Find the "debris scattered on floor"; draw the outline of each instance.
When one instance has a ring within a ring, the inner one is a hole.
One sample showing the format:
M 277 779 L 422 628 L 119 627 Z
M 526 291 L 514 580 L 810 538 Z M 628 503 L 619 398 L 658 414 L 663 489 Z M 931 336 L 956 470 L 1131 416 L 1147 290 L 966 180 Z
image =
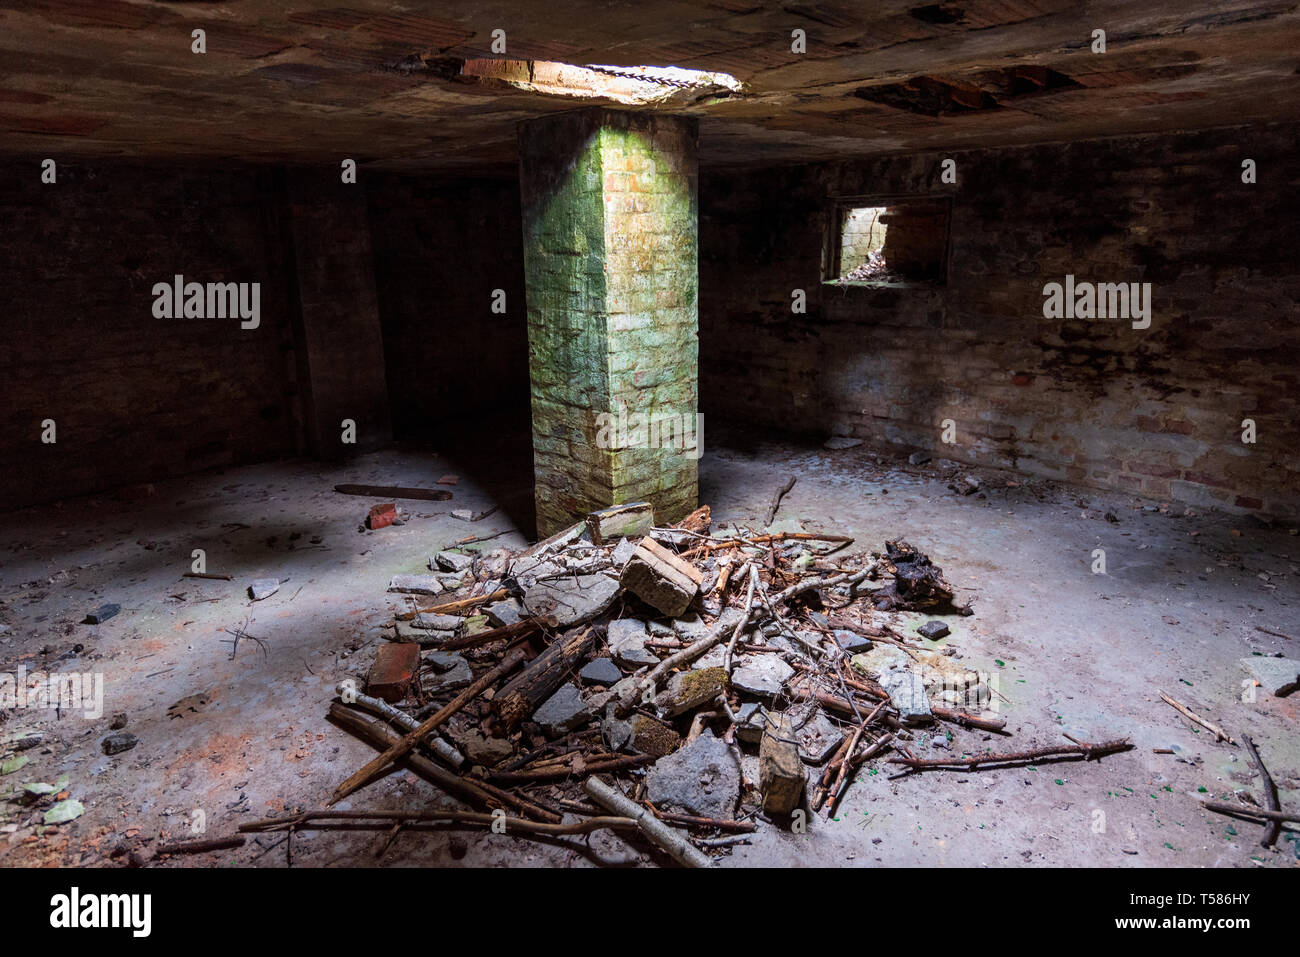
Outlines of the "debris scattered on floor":
M 121 605 L 114 603 L 107 603 L 100 606 L 92 612 L 88 613 L 83 623 L 88 624 L 100 624 L 116 616 L 121 611 Z
M 257 579 L 250 583 L 247 590 L 250 599 L 254 601 L 260 601 L 265 599 L 276 593 L 279 590 L 281 583 L 278 579 Z

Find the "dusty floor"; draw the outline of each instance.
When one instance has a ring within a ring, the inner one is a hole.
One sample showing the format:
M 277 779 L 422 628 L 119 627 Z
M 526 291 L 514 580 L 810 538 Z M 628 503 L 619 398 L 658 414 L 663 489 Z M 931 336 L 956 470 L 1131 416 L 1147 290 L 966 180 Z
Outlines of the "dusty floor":
M 1300 656 L 1295 642 L 1261 632 L 1256 625 L 1300 637 L 1300 538 L 1249 518 L 1155 509 L 1151 502 L 987 474 L 983 494 L 953 495 L 936 464 L 911 469 L 860 448 L 838 452 L 716 438 L 701 464 L 700 501 L 712 504 L 715 522 L 760 521 L 773 489 L 791 472 L 800 477 L 778 515 L 777 528 L 818 528 L 853 534 L 864 549 L 901 535 L 930 554 L 977 613 L 948 620 L 963 664 L 996 674 L 1010 731 L 1003 750 L 1059 743 L 1063 732 L 1093 740 L 1129 735 L 1137 748 L 1090 765 L 1073 762 L 977 772 L 934 772 L 891 780 L 887 764 L 860 775 L 832 822 L 816 818 L 802 836 L 768 826 L 721 859 L 727 865 L 885 865 L 1298 866 L 1300 834 L 1285 832 L 1276 852 L 1258 847 L 1259 827 L 1203 812 L 1196 800 L 1257 785 L 1244 753 L 1197 731 L 1158 698 L 1161 689 L 1228 727 L 1253 735 L 1290 806 L 1300 801 L 1300 745 L 1295 734 L 1300 695 L 1243 702 L 1239 658 L 1255 652 Z M 336 468 L 308 462 L 265 464 L 160 483 L 148 500 L 85 499 L 0 516 L 0 671 L 103 671 L 106 694 L 102 718 L 19 710 L 5 715 L 0 734 L 34 726 L 47 734 L 26 765 L 0 782 L 67 780 L 65 789 L 87 808 L 80 820 L 41 831 L 16 804 L 0 799 L 0 864 L 113 864 L 113 848 L 188 837 L 200 811 L 209 836 L 227 834 L 244 821 L 322 804 L 334 785 L 374 753 L 323 719 L 338 679 L 364 676 L 382 625 L 400 602 L 385 592 L 391 574 L 423 570 L 428 554 L 468 534 L 510 531 L 485 547 L 523 544 L 511 514 L 526 528 L 528 489 L 501 479 L 519 468 L 476 476 L 474 460 L 394 449 Z M 638 864 L 653 858 L 608 835 L 545 843 L 464 831 L 448 834 L 405 834 L 378 856 L 383 834 L 302 833 L 294 840 L 294 865 Z M 337 481 L 427 485 L 448 471 L 462 477 L 451 503 L 406 502 L 412 521 L 373 533 L 358 530 L 370 500 L 335 494 Z M 445 800 L 422 780 L 400 772 L 356 795 L 347 807 L 425 807 Z M 285 845 L 265 834 L 244 847 L 178 863 L 285 866 Z M 141 744 L 110 758 L 99 747 L 119 711 Z M 232 572 L 235 583 L 184 579 L 194 548 L 206 549 L 208 572 Z M 250 577 L 290 578 L 275 596 L 253 605 L 243 591 Z M 449 515 L 451 508 L 484 509 L 504 498 L 508 506 L 472 526 Z M 121 613 L 101 626 L 78 623 L 104 601 L 121 603 Z M 266 645 L 241 642 L 232 661 L 228 629 L 242 625 Z M 954 729 L 954 749 L 985 747 L 982 733 Z M 1091 573 L 1095 548 L 1105 548 L 1108 575 Z

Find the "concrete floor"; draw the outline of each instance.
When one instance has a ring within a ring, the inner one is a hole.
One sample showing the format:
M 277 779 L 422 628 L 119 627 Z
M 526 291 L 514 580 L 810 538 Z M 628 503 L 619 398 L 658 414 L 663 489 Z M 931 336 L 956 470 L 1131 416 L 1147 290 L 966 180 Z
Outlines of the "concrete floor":
M 791 472 L 800 479 L 781 507 L 777 528 L 817 528 L 855 535 L 857 550 L 901 535 L 933 557 L 976 615 L 948 620 L 963 665 L 996 673 L 1011 736 L 995 743 L 1000 751 L 1128 735 L 1136 749 L 1089 764 L 1071 762 L 975 772 L 933 772 L 894 779 L 883 762 L 859 775 L 832 822 L 816 817 L 804 835 L 767 826 L 721 859 L 725 865 L 1298 866 L 1299 835 L 1285 832 L 1276 852 L 1258 847 L 1259 827 L 1203 812 L 1196 801 L 1258 786 L 1245 754 L 1198 731 L 1158 698 L 1162 689 L 1230 729 L 1253 735 L 1289 806 L 1300 799 L 1300 750 L 1295 733 L 1300 696 L 1243 703 L 1239 658 L 1255 652 L 1300 656 L 1294 642 L 1262 633 L 1256 626 L 1300 636 L 1300 542 L 1289 529 L 1127 498 L 985 473 L 985 493 L 964 498 L 948 491 L 938 465 L 910 468 L 861 448 L 838 452 L 724 435 L 717 429 L 701 468 L 700 501 L 712 504 L 715 522 L 759 521 L 773 490 Z M 80 821 L 40 833 L 12 803 L 0 801 L 0 864 L 111 864 L 113 848 L 155 838 L 186 839 L 200 810 L 209 836 L 226 834 L 245 821 L 323 804 L 334 785 L 374 753 L 324 721 L 338 679 L 364 676 L 382 627 L 398 604 L 385 590 L 391 574 L 423 570 L 428 553 L 468 534 L 509 530 L 486 547 L 522 545 L 529 518 L 527 471 L 490 456 L 455 457 L 390 449 L 336 468 L 309 462 L 272 463 L 164 482 L 146 500 L 84 499 L 0 516 L 1 670 L 103 671 L 106 699 L 102 718 L 11 711 L 0 729 L 42 728 L 46 745 L 27 752 L 31 763 L 0 783 L 68 777 L 67 790 L 87 807 Z M 652 856 L 609 835 L 544 843 L 464 831 L 448 834 L 404 834 L 377 859 L 386 835 L 307 831 L 294 839 L 295 865 L 641 864 Z M 335 482 L 427 485 L 448 471 L 462 476 L 452 503 L 407 502 L 410 523 L 376 532 L 358 530 L 370 501 L 333 493 Z M 344 803 L 355 808 L 430 807 L 445 803 L 440 793 L 408 773 L 396 773 Z M 170 864 L 285 866 L 285 846 L 265 835 L 243 847 Z M 99 747 L 118 711 L 141 741 L 135 749 L 110 758 Z M 232 572 L 236 583 L 184 579 L 194 547 L 206 549 L 209 572 Z M 252 605 L 243 590 L 250 577 L 290 578 L 275 596 Z M 501 500 L 508 506 L 473 526 L 449 516 L 451 508 L 484 509 Z M 100 626 L 77 623 L 102 602 L 119 602 L 123 612 Z M 242 642 L 233 661 L 225 629 L 242 625 L 267 647 Z M 954 751 L 983 749 L 983 734 L 954 728 Z M 1092 574 L 1093 549 L 1105 548 L 1109 574 Z

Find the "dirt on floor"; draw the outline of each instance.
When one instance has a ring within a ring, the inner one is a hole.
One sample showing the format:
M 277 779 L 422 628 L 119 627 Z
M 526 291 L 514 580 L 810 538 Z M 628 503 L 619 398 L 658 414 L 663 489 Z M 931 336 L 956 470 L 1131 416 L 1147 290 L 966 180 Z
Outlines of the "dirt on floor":
M 1288 806 L 1300 797 L 1299 693 L 1278 699 L 1248 685 L 1238 659 L 1255 654 L 1300 657 L 1300 541 L 1291 527 L 981 471 L 976 491 L 953 462 L 910 466 L 896 455 L 717 436 L 701 464 L 700 501 L 712 505 L 716 529 L 732 521 L 761 523 L 775 490 L 796 475 L 772 528 L 853 534 L 862 548 L 903 537 L 930 555 L 975 614 L 944 617 L 952 633 L 935 644 L 956 647 L 961 664 L 992 675 L 1010 731 L 1000 751 L 1129 736 L 1135 749 L 1099 760 L 977 771 L 933 771 L 897 777 L 885 763 L 869 762 L 829 822 L 813 816 L 804 834 L 766 826 L 719 858 L 723 866 L 876 865 L 1298 866 L 1300 833 L 1285 830 L 1274 851 L 1259 847 L 1259 826 L 1203 811 L 1199 800 L 1263 794 L 1244 750 L 1215 740 L 1160 700 L 1161 690 L 1235 733 L 1253 737 Z M 103 715 L 19 708 L 0 714 L 0 737 L 35 729 L 45 736 L 0 783 L 0 865 L 110 865 L 149 861 L 157 842 L 228 834 L 245 821 L 316 807 L 374 751 L 324 720 L 339 679 L 363 679 L 399 598 L 386 592 L 391 575 L 424 571 L 429 555 L 470 534 L 506 533 L 482 546 L 520 548 L 531 536 L 510 518 L 528 511 L 508 506 L 472 524 L 450 515 L 528 496 L 526 483 L 506 493 L 490 462 L 389 449 L 336 467 L 301 461 L 264 464 L 163 482 L 128 495 L 81 499 L 0 515 L 0 671 L 103 674 Z M 388 835 L 305 830 L 292 839 L 293 865 L 635 865 L 661 862 L 646 846 L 606 833 L 544 842 L 471 831 Z M 371 532 L 361 526 L 372 501 L 332 491 L 341 482 L 427 487 L 448 473 L 460 476 L 451 502 L 407 501 L 408 523 Z M 399 770 L 338 807 L 419 809 L 450 806 L 451 801 L 413 774 Z M 291 852 L 282 835 L 267 834 L 237 848 L 160 864 L 284 866 Z M 987 748 L 983 732 L 954 729 L 950 742 L 917 736 L 918 757 Z M 85 810 L 69 823 L 44 826 L 40 812 L 66 796 Z M 121 714 L 137 746 L 110 756 L 101 745 Z M 2 794 L 33 781 L 55 788 L 27 806 Z M 207 572 L 233 574 L 234 582 L 189 578 L 195 548 L 205 551 Z M 246 584 L 264 576 L 283 581 L 274 596 L 251 603 Z M 81 622 L 105 602 L 122 609 L 100 625 Z M 932 615 L 903 618 L 913 629 Z

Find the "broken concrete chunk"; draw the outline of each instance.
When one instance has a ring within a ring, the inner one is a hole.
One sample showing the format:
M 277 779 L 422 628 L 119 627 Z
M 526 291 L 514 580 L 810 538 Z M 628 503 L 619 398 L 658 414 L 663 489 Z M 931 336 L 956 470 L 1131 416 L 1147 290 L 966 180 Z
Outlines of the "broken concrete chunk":
M 789 718 L 784 715 L 775 715 L 762 735 L 759 754 L 759 777 L 763 811 L 771 814 L 788 815 L 799 805 L 804 797 L 807 775 L 800 758 Z
M 514 754 L 514 747 L 509 740 L 486 736 L 476 729 L 469 729 L 456 738 L 457 743 L 472 763 L 491 769 Z
M 950 628 L 943 622 L 937 619 L 933 619 L 926 622 L 918 628 L 918 633 L 925 638 L 932 640 L 937 640 L 950 634 Z
M 491 630 L 491 624 L 487 615 L 474 615 L 464 619 L 461 629 L 462 636 L 469 637 Z
M 620 680 L 623 676 L 621 671 L 610 658 L 598 658 L 585 665 L 579 672 L 580 679 L 586 684 L 597 684 L 607 686 L 611 686 Z
M 915 466 L 923 464 L 931 460 L 931 453 L 924 451 L 916 451 L 909 455 L 909 464 Z
M 248 587 L 247 591 L 250 598 L 255 601 L 259 601 L 271 596 L 278 591 L 280 584 L 278 580 L 274 579 L 259 579 L 253 581 Z
M 380 645 L 367 680 L 367 693 L 394 704 L 406 697 L 419 668 L 420 650 L 417 643 L 389 643 Z
M 691 613 L 672 622 L 672 628 L 680 640 L 687 643 L 691 643 L 707 635 L 708 629 L 699 615 L 695 613 Z
M 648 534 L 654 525 L 654 508 L 647 501 L 614 506 L 589 513 L 587 520 L 588 528 L 592 542 L 596 545 L 604 545 L 622 538 L 639 538 Z
M 100 624 L 110 619 L 118 614 L 121 609 L 121 605 L 114 603 L 107 603 L 102 605 L 87 615 L 83 622 L 87 624 Z
M 139 742 L 137 736 L 130 732 L 124 731 L 119 731 L 104 738 L 100 744 L 105 755 L 113 755 L 133 749 Z
M 458 666 L 465 663 L 464 657 L 458 653 L 434 651 L 423 654 L 423 659 L 435 672 L 440 674 L 449 671 Z
M 1300 661 L 1284 658 L 1257 656 L 1252 656 L 1240 659 L 1240 664 L 1269 694 L 1279 697 L 1287 696 L 1300 687 Z
M 471 667 L 465 659 L 458 655 L 448 656 L 457 659 L 448 670 L 442 672 L 426 673 L 421 680 L 421 689 L 427 693 L 434 694 L 460 689 L 472 683 L 474 679 Z
M 443 591 L 443 587 L 434 576 L 424 575 L 402 574 L 393 576 L 388 587 L 388 592 L 421 595 L 437 595 Z
M 912 661 L 905 652 L 895 646 L 886 644 L 875 644 L 867 651 L 853 655 L 849 663 L 854 670 L 873 678 L 893 670 L 908 669 Z
M 411 623 L 412 627 L 425 630 L 449 631 L 454 632 L 460 627 L 463 621 L 459 616 L 423 612 L 419 612 Z
M 760 743 L 767 721 L 767 713 L 762 704 L 755 702 L 749 702 L 741 705 L 737 715 L 737 736 L 741 741 L 752 744 Z
M 500 627 L 518 623 L 523 617 L 523 611 L 517 599 L 510 598 L 484 606 L 484 611 L 495 626 Z
M 760 654 L 750 657 L 732 671 L 731 684 L 739 690 L 758 697 L 769 698 L 780 693 L 784 685 L 794 674 L 794 668 L 775 654 Z
M 645 622 L 637 619 L 623 619 L 610 622 L 607 637 L 612 657 L 620 665 L 631 668 L 657 664 L 659 660 L 655 654 L 644 646 L 650 637 Z
M 890 695 L 890 705 L 897 710 L 902 721 L 909 724 L 924 724 L 933 720 L 928 697 L 922 678 L 914 672 L 909 671 L 890 671 L 879 676 L 878 683 Z
M 563 578 L 539 582 L 527 590 L 525 597 L 525 607 L 534 615 L 554 615 L 561 629 L 585 622 L 608 610 L 619 590 L 619 582 L 602 575 L 597 574 L 570 578 Z
M 591 719 L 590 706 L 583 699 L 578 689 L 570 684 L 564 684 L 548 699 L 544 702 L 532 716 L 532 720 L 538 723 L 548 736 L 555 737 L 573 731 Z
M 618 544 L 611 553 L 611 558 L 615 565 L 621 568 L 632 556 L 635 552 L 636 548 L 636 543 L 625 538 L 620 540 Z
M 742 781 L 741 768 L 733 750 L 707 730 L 694 741 L 655 762 L 646 776 L 647 798 L 657 807 L 699 816 L 728 819 L 733 816 Z
M 621 579 L 622 586 L 664 614 L 674 618 L 684 614 L 698 592 L 704 573 L 648 537 L 641 540 L 636 551 L 623 568 Z
M 826 761 L 840 744 L 844 736 L 843 730 L 830 721 L 820 710 L 795 733 L 801 758 L 810 764 L 819 765 Z
M 666 689 L 657 696 L 656 702 L 669 717 L 674 717 L 713 700 L 727 688 L 727 677 L 725 669 L 721 666 L 676 673 L 670 680 Z
M 465 584 L 466 578 L 465 574 L 455 573 L 443 573 L 439 572 L 433 576 L 440 587 L 445 590 L 450 591 L 455 591 L 461 588 Z
M 430 568 L 436 567 L 445 572 L 461 573 L 470 570 L 475 556 L 453 551 L 441 551 L 434 556 L 430 563 Z
M 840 629 L 833 632 L 835 641 L 844 652 L 853 655 L 869 650 L 872 646 L 871 639 L 852 631 Z

